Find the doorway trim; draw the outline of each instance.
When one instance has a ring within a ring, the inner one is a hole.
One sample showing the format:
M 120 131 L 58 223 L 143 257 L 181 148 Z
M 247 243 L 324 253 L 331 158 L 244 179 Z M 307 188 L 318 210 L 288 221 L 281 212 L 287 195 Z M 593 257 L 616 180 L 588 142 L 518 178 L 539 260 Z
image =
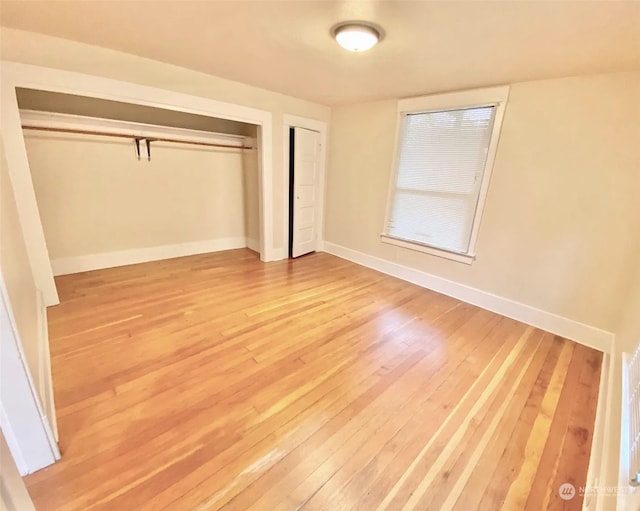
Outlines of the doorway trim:
M 14 315 L 10 306 L 9 297 L 4 278 L 0 271 L 0 326 L 3 332 L 0 336 L 2 368 L 0 372 L 0 394 L 0 424 L 17 467 L 21 475 L 26 475 L 49 465 L 60 459 L 60 452 L 56 441 L 55 434 L 51 427 L 39 398 L 33 378 L 26 364 L 26 358 Z
M 326 151 L 328 126 L 326 122 L 284 113 L 283 118 L 283 167 L 286 171 L 282 173 L 284 177 L 283 190 L 284 201 L 283 204 L 283 239 L 285 244 L 284 253 L 284 257 L 288 258 L 289 222 L 289 172 L 290 158 L 289 129 L 297 127 L 312 130 L 320 133 L 320 164 L 318 180 L 318 187 L 319 191 L 317 207 L 318 213 L 316 221 L 317 243 L 316 247 L 318 252 L 323 250 L 324 230 L 324 209 L 325 187 Z
M 264 262 L 278 259 L 279 251 L 275 250 L 273 232 L 274 228 L 272 148 L 273 142 L 272 113 L 268 111 L 138 84 L 79 73 L 6 61 L 1 61 L 0 86 L 0 126 L 9 173 L 16 200 L 19 217 L 36 286 L 42 291 L 45 306 L 51 306 L 59 302 L 30 172 L 17 101 L 16 88 L 24 88 L 77 95 L 124 102 L 248 123 L 259 126 L 258 137 L 260 236 L 260 257 Z

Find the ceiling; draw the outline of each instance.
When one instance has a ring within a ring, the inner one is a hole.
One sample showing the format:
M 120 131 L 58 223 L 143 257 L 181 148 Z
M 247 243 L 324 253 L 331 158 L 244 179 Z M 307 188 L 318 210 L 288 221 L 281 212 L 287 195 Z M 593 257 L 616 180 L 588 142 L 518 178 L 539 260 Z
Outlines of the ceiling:
M 1 1 L 1 25 L 88 43 L 170 63 L 328 105 L 416 95 L 481 86 L 592 73 L 640 69 L 640 2 L 592 1 L 506 1 L 502 2 L 418 1 L 246 1 Z M 382 42 L 367 53 L 355 54 L 343 51 L 329 35 L 330 28 L 339 21 L 361 19 L 379 24 L 387 34 Z

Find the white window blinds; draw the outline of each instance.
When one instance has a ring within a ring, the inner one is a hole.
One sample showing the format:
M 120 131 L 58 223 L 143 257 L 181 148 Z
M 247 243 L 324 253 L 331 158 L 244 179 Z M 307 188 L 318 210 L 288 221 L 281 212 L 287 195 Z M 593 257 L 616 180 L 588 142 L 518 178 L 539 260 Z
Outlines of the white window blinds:
M 474 108 L 418 113 L 402 114 L 397 173 L 386 233 L 388 236 L 463 254 L 468 254 L 472 229 L 488 154 L 495 113 L 495 106 L 483 106 Z

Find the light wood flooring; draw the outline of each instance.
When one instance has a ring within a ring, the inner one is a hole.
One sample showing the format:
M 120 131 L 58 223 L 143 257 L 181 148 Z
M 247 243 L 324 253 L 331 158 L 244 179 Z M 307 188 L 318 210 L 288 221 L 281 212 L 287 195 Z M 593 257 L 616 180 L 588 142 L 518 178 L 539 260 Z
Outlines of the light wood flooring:
M 565 501 L 557 493 L 562 482 L 585 485 L 599 381 L 602 354 L 581 345 L 326 254 L 313 254 L 296 260 L 264 264 L 250 250 L 243 249 L 58 277 L 61 304 L 49 310 L 53 374 L 63 461 L 25 478 L 38 510 L 305 511 L 499 510 L 581 509 L 581 496 Z

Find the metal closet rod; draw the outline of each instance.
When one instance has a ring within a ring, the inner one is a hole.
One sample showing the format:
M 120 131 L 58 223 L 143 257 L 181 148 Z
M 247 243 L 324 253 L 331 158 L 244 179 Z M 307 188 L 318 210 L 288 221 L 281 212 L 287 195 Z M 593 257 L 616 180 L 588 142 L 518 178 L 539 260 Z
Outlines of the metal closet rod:
M 23 125 L 22 129 L 55 132 L 80 134 L 105 136 L 143 140 L 180 143 L 204 146 L 227 148 L 244 149 L 252 149 L 252 147 L 242 145 L 240 146 L 225 144 L 220 144 L 205 142 L 189 141 L 167 138 L 145 137 L 146 136 L 128 134 L 96 131 L 61 128 L 54 128 Z

